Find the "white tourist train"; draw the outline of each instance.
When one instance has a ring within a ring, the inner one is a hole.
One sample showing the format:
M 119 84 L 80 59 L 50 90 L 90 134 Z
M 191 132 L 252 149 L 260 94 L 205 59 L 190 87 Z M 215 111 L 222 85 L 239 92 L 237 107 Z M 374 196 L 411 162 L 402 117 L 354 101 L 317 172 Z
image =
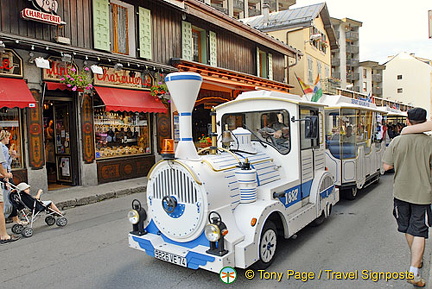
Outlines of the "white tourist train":
M 319 102 L 326 105 L 325 110 L 326 165 L 335 177 L 335 184 L 340 190 L 342 196 L 352 200 L 356 198 L 358 190 L 378 181 L 380 177 L 384 172 L 382 168 L 382 158 L 386 145 L 382 138 L 378 136 L 377 131 L 382 128 L 379 121 L 383 114 L 386 115 L 386 112 L 377 107 L 375 104 L 370 102 L 338 95 L 323 95 L 319 100 Z
M 213 143 L 211 147 L 197 151 L 193 142 L 191 130 L 191 114 L 202 80 L 200 74 L 183 72 L 169 74 L 165 79 L 179 116 L 179 140 L 174 154 L 172 141 L 168 140 L 162 155 L 164 159 L 154 165 L 149 173 L 146 199 L 134 200 L 128 216 L 133 228 L 129 235 L 129 246 L 155 258 L 193 269 L 201 268 L 219 273 L 225 266 L 244 268 L 267 268 L 277 255 L 276 251 L 278 236 L 290 238 L 310 223 L 318 225 L 328 216 L 339 199 L 339 191 L 334 184 L 334 178 L 325 165 L 324 105 L 304 100 L 299 96 L 271 91 L 256 91 L 243 93 L 234 100 L 215 107 L 212 117 Z

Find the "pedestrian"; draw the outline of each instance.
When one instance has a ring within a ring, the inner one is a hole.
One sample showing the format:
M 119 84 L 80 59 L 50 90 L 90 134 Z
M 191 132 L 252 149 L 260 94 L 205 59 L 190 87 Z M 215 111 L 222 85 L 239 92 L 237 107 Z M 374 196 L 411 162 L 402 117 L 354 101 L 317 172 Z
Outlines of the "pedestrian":
M 419 270 L 423 265 L 423 256 L 425 248 L 425 242 L 428 237 L 429 228 L 432 224 L 432 214 L 431 210 L 432 196 L 431 171 L 432 163 L 432 138 L 424 134 L 409 134 L 395 137 L 388 146 L 383 157 L 383 166 L 385 170 L 394 169 L 394 182 L 393 187 L 394 205 L 393 214 L 396 220 L 399 232 L 404 233 L 409 248 L 411 253 L 409 270 L 413 275 L 413 279 L 406 280 L 414 286 L 424 287 L 426 283 L 422 277 Z M 419 108 L 413 108 L 408 111 L 407 122 L 409 126 L 425 122 L 426 120 L 426 110 Z
M 20 236 L 12 235 L 7 234 L 6 226 L 4 212 L 4 207 L 3 190 L 4 189 L 0 188 L 0 244 L 3 244 L 15 241 L 20 239 Z M 12 178 L 12 174 L 8 172 L 7 171 L 3 165 L 6 161 L 4 157 L 3 153 L 0 153 L 0 178 L 5 179 L 7 179 Z
M 5 159 L 5 161 L 3 164 L 9 174 L 12 172 L 12 161 L 16 158 L 17 154 L 13 147 L 8 149 L 7 145 L 9 145 L 11 133 L 5 130 L 1 130 L 0 133 L 0 147 Z M 13 183 L 13 178 L 12 178 L 8 181 L 12 183 Z

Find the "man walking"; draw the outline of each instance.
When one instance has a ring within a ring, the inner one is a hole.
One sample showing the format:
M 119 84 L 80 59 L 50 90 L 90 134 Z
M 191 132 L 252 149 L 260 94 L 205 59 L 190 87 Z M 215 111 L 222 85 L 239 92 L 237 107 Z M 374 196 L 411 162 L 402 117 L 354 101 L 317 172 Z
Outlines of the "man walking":
M 422 287 L 426 286 L 425 280 L 421 277 L 419 269 L 423 266 L 423 256 L 425 248 L 425 239 L 428 238 L 429 228 L 432 224 L 432 214 L 431 210 L 432 196 L 431 171 L 432 163 L 432 138 L 424 134 L 411 134 L 399 136 L 393 139 L 384 153 L 383 162 L 383 166 L 386 171 L 394 168 L 394 184 L 393 188 L 394 200 L 394 207 L 393 214 L 396 219 L 398 227 L 398 231 L 404 233 L 411 253 L 410 270 L 415 279 L 406 280 L 415 286 Z M 427 113 L 423 108 L 413 108 L 408 111 L 407 124 L 412 125 L 425 122 Z

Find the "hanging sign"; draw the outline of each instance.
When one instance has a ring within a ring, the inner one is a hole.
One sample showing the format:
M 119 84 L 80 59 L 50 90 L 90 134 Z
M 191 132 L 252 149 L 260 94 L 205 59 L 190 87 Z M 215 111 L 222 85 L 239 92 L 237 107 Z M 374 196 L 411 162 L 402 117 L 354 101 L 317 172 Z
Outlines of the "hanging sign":
M 60 58 L 56 57 L 49 57 L 48 59 L 50 62 L 50 69 L 43 69 L 43 74 L 42 78 L 43 80 L 52 81 L 60 81 L 60 80 L 64 75 L 69 74 L 70 74 L 72 68 L 74 68 L 78 72 L 78 68 L 76 64 L 72 63 L 67 63 L 63 62 Z
M 4 51 L 0 51 L 0 75 L 9 76 L 14 76 L 21 77 L 23 76 L 22 69 L 22 60 L 13 50 L 9 49 L 4 49 Z
M 62 21 L 61 17 L 57 15 L 58 6 L 58 2 L 55 0 L 31 0 L 34 6 L 37 10 L 26 8 L 21 11 L 21 17 L 26 20 L 30 20 L 48 24 L 53 25 L 61 25 L 66 23 Z
M 153 79 L 150 73 L 142 73 L 139 71 L 123 69 L 119 70 L 116 70 L 112 67 L 103 67 L 103 74 L 94 74 L 94 84 L 97 85 L 115 87 L 131 88 L 138 89 L 149 89 L 153 83 Z

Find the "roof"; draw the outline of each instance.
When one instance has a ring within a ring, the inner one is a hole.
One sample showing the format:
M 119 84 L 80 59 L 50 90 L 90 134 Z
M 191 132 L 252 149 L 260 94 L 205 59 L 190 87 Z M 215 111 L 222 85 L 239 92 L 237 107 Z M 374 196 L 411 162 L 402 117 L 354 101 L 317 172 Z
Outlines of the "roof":
M 328 38 L 330 42 L 331 49 L 335 49 L 338 48 L 335 32 L 332 26 L 327 6 L 325 2 L 307 6 L 275 12 L 269 14 L 268 20 L 267 21 L 263 15 L 242 19 L 239 20 L 252 27 L 265 32 L 273 31 L 290 28 L 301 27 L 309 27 L 313 25 L 313 20 L 319 16 L 321 16 Z

